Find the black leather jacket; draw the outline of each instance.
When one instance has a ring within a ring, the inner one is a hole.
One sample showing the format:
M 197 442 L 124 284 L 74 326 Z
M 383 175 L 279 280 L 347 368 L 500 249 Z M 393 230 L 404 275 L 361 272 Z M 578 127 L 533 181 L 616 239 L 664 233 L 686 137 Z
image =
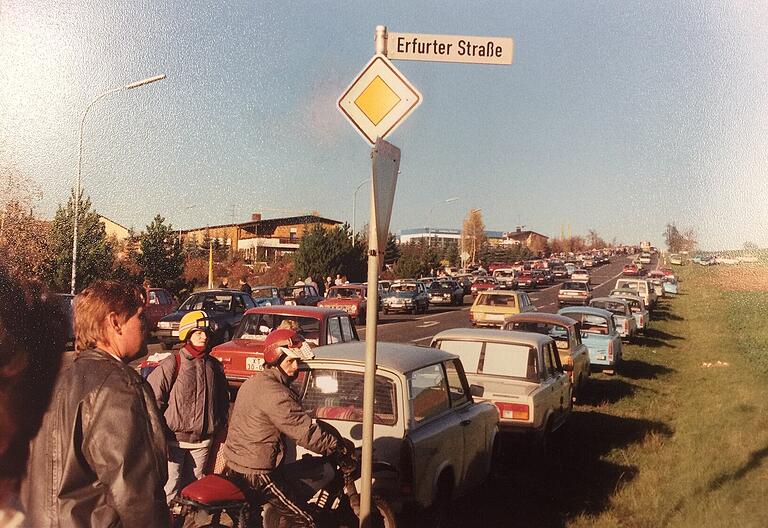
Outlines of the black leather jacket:
M 83 351 L 62 369 L 40 431 L 31 444 L 27 476 L 22 484 L 21 497 L 27 516 L 27 524 L 37 528 L 60 527 L 131 527 L 144 528 L 168 526 L 169 519 L 163 487 L 167 478 L 166 446 L 162 422 L 151 389 L 133 369 L 100 350 Z

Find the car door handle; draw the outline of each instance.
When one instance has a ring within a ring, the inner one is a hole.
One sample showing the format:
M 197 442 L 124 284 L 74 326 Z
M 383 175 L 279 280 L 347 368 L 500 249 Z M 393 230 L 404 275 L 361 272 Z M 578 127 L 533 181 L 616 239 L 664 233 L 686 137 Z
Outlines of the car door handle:
M 471 420 L 469 419 L 465 419 L 467 420 L 462 420 L 460 423 L 461 426 L 466 426 L 471 424 Z

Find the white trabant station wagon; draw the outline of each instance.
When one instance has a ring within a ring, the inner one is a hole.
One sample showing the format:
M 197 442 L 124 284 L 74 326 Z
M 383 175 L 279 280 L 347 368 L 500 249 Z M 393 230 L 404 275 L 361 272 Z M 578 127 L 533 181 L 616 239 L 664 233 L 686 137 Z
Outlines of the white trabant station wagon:
M 568 375 L 563 369 L 556 344 L 552 338 L 541 334 L 515 331 L 484 329 L 451 329 L 439 333 L 432 339 L 432 346 L 459 355 L 470 382 L 484 386 L 483 397 L 496 405 L 500 413 L 501 432 L 532 434 L 545 443 L 550 434 L 564 424 L 572 409 L 572 387 Z
M 469 385 L 460 360 L 456 355 L 435 349 L 404 344 L 378 343 L 374 411 L 374 460 L 390 463 L 398 469 L 397 474 L 385 473 L 375 475 L 374 492 L 388 499 L 397 509 L 419 510 L 431 506 L 445 505 L 483 483 L 490 475 L 492 455 L 498 430 L 499 415 L 495 406 L 486 402 L 475 402 L 472 393 L 481 394 L 482 388 Z M 315 418 L 327 421 L 358 446 L 362 443 L 363 384 L 365 367 L 365 342 L 349 343 L 314 348 L 316 357 L 302 365 L 300 375 L 294 385 L 301 395 L 304 408 Z M 300 457 L 304 451 L 298 447 L 296 455 Z

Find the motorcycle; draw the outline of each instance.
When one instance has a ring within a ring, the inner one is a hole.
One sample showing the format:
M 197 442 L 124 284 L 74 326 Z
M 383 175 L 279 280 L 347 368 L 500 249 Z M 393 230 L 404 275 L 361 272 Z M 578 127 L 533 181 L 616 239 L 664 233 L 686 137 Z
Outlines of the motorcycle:
M 328 526 L 353 528 L 359 525 L 359 510 L 360 496 L 355 483 L 361 476 L 361 451 L 358 447 L 353 454 L 341 460 L 336 455 L 320 456 L 305 455 L 302 459 L 284 464 L 280 469 L 293 486 L 300 499 L 305 501 L 315 513 L 321 527 Z M 242 488 L 222 475 L 210 474 L 186 486 L 170 504 L 174 519 L 172 527 L 197 526 L 212 528 L 231 526 L 222 522 L 222 516 L 227 515 L 233 528 L 261 526 L 265 528 L 281 528 L 290 526 L 279 511 L 268 503 L 250 504 Z M 371 507 L 371 526 L 377 528 L 396 528 L 396 520 L 390 505 L 381 497 L 373 496 Z M 373 465 L 373 475 L 397 471 L 391 464 L 375 461 Z M 199 518 L 204 518 L 205 525 L 197 525 Z M 323 422 L 322 427 L 333 427 Z

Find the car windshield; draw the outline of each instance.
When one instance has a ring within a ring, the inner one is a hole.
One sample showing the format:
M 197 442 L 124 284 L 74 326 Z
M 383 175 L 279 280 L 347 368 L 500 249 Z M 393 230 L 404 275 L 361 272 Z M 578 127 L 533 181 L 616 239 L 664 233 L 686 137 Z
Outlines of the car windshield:
M 199 293 L 191 296 L 183 303 L 179 309 L 181 311 L 202 310 L 207 312 L 211 311 L 218 312 L 229 312 L 232 304 L 233 294 L 211 293 Z
M 466 372 L 470 374 L 480 374 L 509 377 L 527 381 L 538 381 L 538 370 L 536 349 L 522 344 L 473 341 L 443 340 L 436 345 L 439 349 L 444 350 L 459 356 Z
M 582 333 L 593 334 L 600 334 L 604 335 L 608 334 L 609 328 L 609 323 L 607 319 L 602 316 L 584 313 L 579 313 L 569 312 L 564 314 L 564 315 L 581 323 L 581 329 Z
M 596 300 L 591 302 L 591 306 L 607 310 L 615 314 L 620 315 L 625 315 L 627 311 L 627 306 L 622 303 L 614 301 Z
M 280 295 L 285 298 L 291 298 L 302 297 L 306 295 L 306 291 L 304 286 L 298 286 L 294 287 L 280 288 Z
M 482 294 L 478 296 L 477 305 L 489 306 L 508 307 L 513 308 L 517 306 L 515 294 Z
M 363 394 L 364 376 L 363 372 L 334 369 L 311 369 L 306 379 L 302 401 L 304 409 L 314 418 L 318 419 L 348 421 L 362 423 L 363 415 Z M 374 424 L 391 425 L 396 423 L 397 417 L 395 404 L 397 397 L 394 383 L 383 376 L 377 375 L 374 382 Z
M 444 282 L 440 283 L 435 282 L 430 285 L 430 291 L 451 292 L 455 289 L 455 284 L 451 283 Z
M 357 297 L 361 296 L 362 290 L 355 288 L 331 288 L 328 294 L 328 298 L 349 297 Z
M 565 349 L 569 348 L 568 333 L 568 328 L 561 325 L 551 324 L 541 322 L 523 321 L 514 321 L 504 329 L 536 333 L 549 336 L 555 341 L 558 349 Z
M 414 292 L 417 290 L 417 286 L 414 284 L 399 284 L 390 286 L 390 292 L 394 293 L 409 292 Z
M 251 296 L 254 298 L 264 298 L 273 297 L 273 293 L 274 293 L 272 288 L 257 288 L 252 289 Z
M 239 339 L 245 339 L 263 341 L 270 332 L 278 327 L 289 328 L 294 327 L 311 345 L 319 345 L 319 339 L 320 321 L 314 318 L 277 314 L 268 314 L 252 313 L 246 315 L 242 320 L 235 333 L 234 338 Z

